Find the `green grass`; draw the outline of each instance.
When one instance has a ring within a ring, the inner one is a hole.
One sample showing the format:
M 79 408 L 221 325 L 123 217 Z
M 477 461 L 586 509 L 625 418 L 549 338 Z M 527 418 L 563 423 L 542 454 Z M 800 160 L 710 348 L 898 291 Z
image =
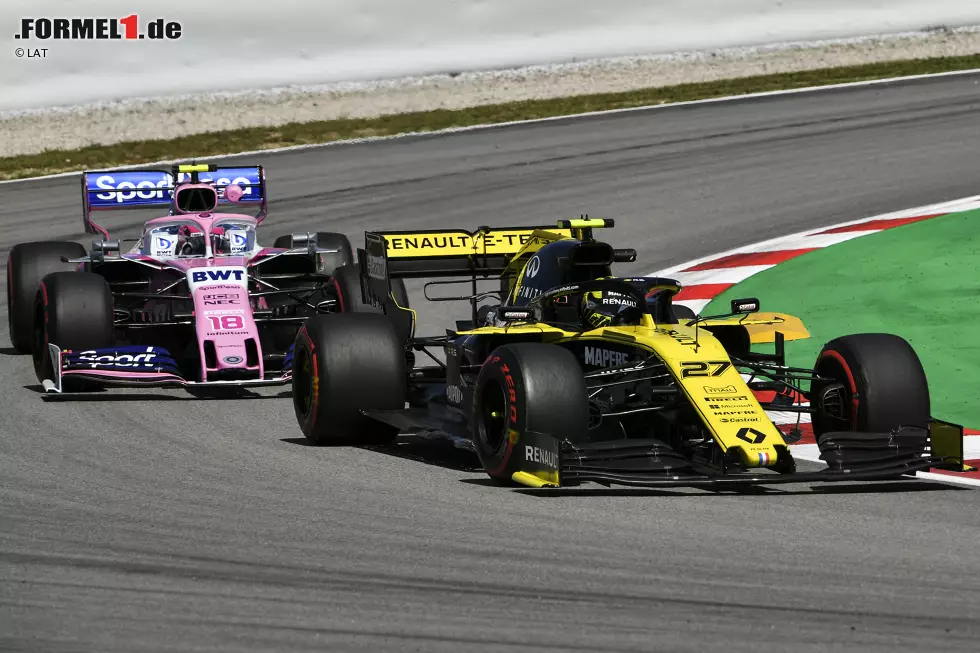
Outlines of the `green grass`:
M 710 98 L 886 78 L 980 68 L 980 54 L 969 56 L 900 61 L 790 73 L 775 74 L 623 92 L 515 102 L 456 110 L 441 110 L 407 113 L 360 119 L 342 119 L 239 129 L 191 135 L 173 139 L 138 141 L 68 150 L 50 150 L 35 154 L 0 158 L 0 179 L 13 179 L 61 172 L 140 164 L 156 161 L 192 158 L 305 144 L 315 144 L 347 139 L 433 131 L 448 128 L 550 117 L 587 112 L 706 99 Z
M 980 428 L 980 341 L 977 337 L 977 320 L 980 315 L 980 274 L 976 263 L 980 256 L 980 242 L 976 238 L 980 210 L 972 210 L 901 226 L 807 253 L 753 276 L 720 294 L 703 311 L 704 315 L 723 311 L 732 298 L 759 297 L 763 310 L 788 313 L 800 317 L 811 333 L 812 339 L 785 343 L 789 365 L 811 367 L 822 345 L 836 337 L 852 333 L 883 332 L 901 335 L 915 348 L 923 364 L 929 382 L 933 416 L 959 423 L 969 428 Z

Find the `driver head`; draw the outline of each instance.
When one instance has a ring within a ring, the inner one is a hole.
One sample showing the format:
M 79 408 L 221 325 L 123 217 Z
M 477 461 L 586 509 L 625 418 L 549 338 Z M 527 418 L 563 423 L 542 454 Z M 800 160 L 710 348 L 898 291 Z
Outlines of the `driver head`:
M 585 323 L 595 329 L 635 321 L 642 312 L 634 299 L 623 294 L 614 291 L 605 290 L 585 293 L 582 298 L 582 316 Z

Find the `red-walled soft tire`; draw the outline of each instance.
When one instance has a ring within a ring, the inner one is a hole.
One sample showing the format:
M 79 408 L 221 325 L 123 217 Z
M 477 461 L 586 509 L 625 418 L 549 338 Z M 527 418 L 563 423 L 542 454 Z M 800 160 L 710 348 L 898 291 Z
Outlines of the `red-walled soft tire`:
M 482 367 L 474 387 L 470 426 L 474 447 L 485 470 L 491 478 L 509 485 L 514 473 L 525 469 L 525 460 L 523 449 L 531 433 L 554 438 L 555 442 L 568 440 L 574 443 L 586 441 L 589 427 L 589 398 L 581 365 L 570 351 L 559 346 L 539 343 L 516 343 L 499 347 L 492 352 Z
M 407 395 L 407 376 L 404 347 L 392 324 L 384 315 L 350 313 L 312 316 L 299 331 L 296 337 L 293 359 L 292 383 L 294 410 L 299 424 L 306 438 L 319 445 L 350 444 L 365 444 L 389 441 L 397 434 L 397 429 L 373 421 L 360 412 L 365 409 L 404 409 Z
M 830 382 L 814 382 L 811 391 L 811 403 L 817 409 L 812 418 L 815 437 L 819 440 L 823 433 L 835 431 L 852 431 L 872 433 L 886 433 L 901 427 L 928 428 L 931 407 L 927 379 L 919 358 L 909 343 L 900 337 L 892 334 L 875 333 L 844 336 L 828 342 L 818 356 L 814 371 L 818 376 L 830 378 Z

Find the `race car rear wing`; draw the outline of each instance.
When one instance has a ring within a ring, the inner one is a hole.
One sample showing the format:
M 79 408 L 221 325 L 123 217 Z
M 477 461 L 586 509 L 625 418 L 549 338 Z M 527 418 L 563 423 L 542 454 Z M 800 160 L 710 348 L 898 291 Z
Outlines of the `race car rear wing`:
M 379 231 L 365 233 L 365 248 L 357 250 L 365 301 L 386 307 L 385 312 L 392 306 L 397 307 L 392 297 L 390 279 L 397 278 L 469 278 L 473 284 L 473 297 L 458 299 L 470 299 L 476 312 L 477 280 L 504 276 L 512 259 L 537 241 L 544 243 L 566 238 L 592 240 L 592 229 L 614 227 L 614 220 L 583 216 L 579 219 L 559 220 L 556 227 L 551 226 L 481 227 L 475 231 L 453 230 Z
M 171 208 L 173 189 L 177 184 L 189 181 L 191 175 L 197 175 L 198 181 L 205 183 L 213 183 L 218 192 L 220 205 L 230 203 L 224 196 L 224 188 L 233 184 L 240 186 L 243 191 L 239 204 L 256 204 L 260 208 L 256 218 L 260 223 L 267 215 L 267 196 L 264 169 L 261 165 L 225 167 L 208 164 L 175 165 L 171 170 L 157 169 L 94 171 L 83 172 L 81 180 L 83 203 L 83 222 L 86 233 L 101 234 L 105 239 L 109 238 L 107 230 L 92 221 L 90 214 L 94 211 L 147 208 Z

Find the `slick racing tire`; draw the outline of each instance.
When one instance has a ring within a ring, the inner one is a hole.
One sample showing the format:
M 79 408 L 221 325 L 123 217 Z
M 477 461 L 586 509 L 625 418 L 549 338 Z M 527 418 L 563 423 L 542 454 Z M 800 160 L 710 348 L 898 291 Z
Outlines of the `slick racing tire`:
M 76 351 L 112 347 L 114 334 L 113 299 L 109 286 L 103 276 L 86 272 L 57 272 L 43 277 L 38 287 L 34 304 L 34 330 L 33 361 L 38 381 L 53 378 L 52 360 L 47 344 L 54 344 L 63 350 Z
M 334 269 L 333 276 L 341 312 L 362 313 L 382 313 L 380 308 L 364 302 L 361 291 L 359 266 L 354 264 Z M 392 295 L 399 306 L 403 308 L 410 308 L 407 291 L 403 279 L 391 279 Z
M 82 258 L 88 253 L 82 245 L 72 242 L 47 241 L 26 243 L 15 245 L 9 254 L 7 266 L 7 301 L 9 336 L 14 349 L 20 353 L 29 354 L 33 353 L 34 333 L 34 303 L 40 281 L 47 275 L 54 272 L 75 270 L 79 264 L 63 263 L 62 258 Z
M 337 307 L 340 312 L 351 313 L 364 313 L 383 314 L 383 309 L 378 306 L 364 302 L 361 288 L 360 269 L 358 264 L 337 268 L 332 275 L 336 293 Z M 390 311 L 387 316 L 394 326 L 403 343 L 411 337 L 413 325 L 411 316 L 404 312 Z M 392 279 L 390 284 L 393 296 L 398 306 L 406 309 L 410 308 L 406 287 L 402 279 Z
M 399 339 L 391 322 L 382 315 L 349 313 L 312 316 L 297 333 L 293 358 L 292 393 L 295 413 L 304 436 L 317 445 L 382 443 L 392 440 L 397 433 L 397 429 L 371 420 L 360 412 L 365 409 L 401 409 L 405 407 L 407 391 L 407 376 L 403 341 Z
M 325 273 L 340 267 L 352 264 L 354 260 L 351 243 L 345 235 L 332 232 L 317 232 L 317 246 L 326 249 L 335 249 L 340 250 L 335 254 L 319 254 L 318 271 Z M 273 247 L 278 248 L 290 248 L 292 235 L 283 235 L 275 239 Z
M 679 322 L 683 322 L 696 319 L 697 317 L 695 311 L 687 306 L 679 304 L 673 304 L 671 308 Z
M 475 384 L 470 421 L 471 436 L 481 464 L 490 477 L 508 485 L 514 472 L 526 471 L 524 450 L 530 442 L 543 442 L 541 436 L 554 438 L 556 444 L 566 439 L 574 443 L 586 441 L 589 424 L 589 398 L 581 366 L 571 352 L 559 346 L 537 343 L 515 343 L 501 346 L 492 352 L 482 367 Z
M 818 441 L 822 434 L 834 431 L 853 431 L 869 433 L 887 433 L 900 427 L 915 427 L 926 429 L 930 420 L 930 396 L 926 377 L 919 358 L 909 343 L 897 335 L 876 333 L 850 335 L 834 339 L 826 344 L 818 356 L 814 370 L 817 376 L 826 377 L 831 381 L 813 382 L 811 390 L 811 404 L 817 409 L 812 417 L 814 433 Z

